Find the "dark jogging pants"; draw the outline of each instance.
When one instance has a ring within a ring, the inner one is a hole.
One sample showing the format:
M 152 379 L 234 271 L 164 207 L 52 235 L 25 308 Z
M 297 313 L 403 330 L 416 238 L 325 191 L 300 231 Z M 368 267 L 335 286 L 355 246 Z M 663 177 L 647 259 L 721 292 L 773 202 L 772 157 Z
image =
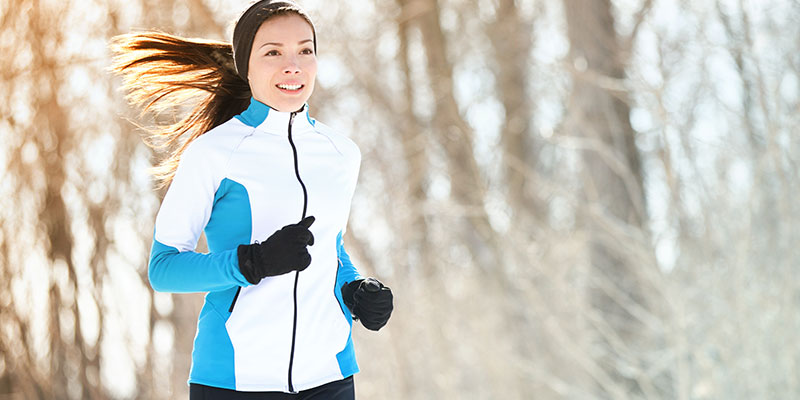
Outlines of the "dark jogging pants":
M 341 380 L 328 383 L 318 387 L 298 392 L 294 394 L 279 392 L 243 392 L 219 388 L 196 384 L 190 384 L 190 400 L 355 400 L 353 376 Z

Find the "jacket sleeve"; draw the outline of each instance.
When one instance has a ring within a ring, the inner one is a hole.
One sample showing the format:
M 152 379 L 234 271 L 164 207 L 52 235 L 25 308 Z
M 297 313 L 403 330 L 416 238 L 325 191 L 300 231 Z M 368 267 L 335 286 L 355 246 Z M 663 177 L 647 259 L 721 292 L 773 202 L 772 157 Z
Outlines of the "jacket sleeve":
M 349 256 L 345 250 L 342 238 L 342 233 L 340 232 L 337 238 L 337 250 L 339 262 L 339 270 L 337 276 L 337 280 L 336 287 L 340 289 L 345 284 L 362 278 L 358 271 L 351 261 Z
M 223 290 L 235 286 L 246 286 L 250 285 L 238 269 L 237 249 L 205 254 L 194 252 L 197 242 L 210 217 L 215 195 L 223 174 L 218 149 L 213 149 L 204 142 L 202 136 L 190 144 L 182 155 L 175 175 L 157 214 L 148 269 L 148 275 L 152 288 L 157 291 L 172 292 L 202 292 Z
M 351 261 L 343 245 L 343 236 L 346 232 L 350 211 L 350 207 L 348 207 L 339 233 L 337 237 L 337 251 L 339 262 L 339 267 L 336 286 L 339 289 L 346 283 L 362 278 L 358 271 Z M 351 140 L 343 136 L 336 136 L 342 138 L 342 143 L 341 148 L 346 150 L 347 159 L 350 164 L 350 170 L 349 183 L 347 187 L 351 203 L 355 188 L 357 183 L 361 160 L 361 152 L 357 145 Z

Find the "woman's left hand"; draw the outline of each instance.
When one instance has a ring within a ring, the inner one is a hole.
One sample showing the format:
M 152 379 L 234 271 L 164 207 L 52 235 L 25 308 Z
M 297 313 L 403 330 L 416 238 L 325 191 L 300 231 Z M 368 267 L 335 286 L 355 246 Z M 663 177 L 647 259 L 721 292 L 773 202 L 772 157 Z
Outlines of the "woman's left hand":
M 388 321 L 391 315 L 393 308 L 393 295 L 391 289 L 383 284 L 375 278 L 358 279 L 342 286 L 342 296 L 345 303 L 356 319 L 360 319 L 365 328 L 376 331 L 383 327 Z

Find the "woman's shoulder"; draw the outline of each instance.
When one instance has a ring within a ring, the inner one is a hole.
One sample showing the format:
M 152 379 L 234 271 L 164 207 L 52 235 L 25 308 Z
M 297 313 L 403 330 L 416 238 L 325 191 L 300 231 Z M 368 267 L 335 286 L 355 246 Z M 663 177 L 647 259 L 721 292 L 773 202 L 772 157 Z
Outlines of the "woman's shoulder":
M 349 137 L 343 133 L 315 119 L 314 127 L 317 132 L 327 137 L 331 140 L 339 151 L 347 156 L 357 157 L 360 160 L 361 154 L 358 145 Z
M 208 156 L 212 156 L 216 154 L 228 154 L 233 151 L 240 143 L 243 138 L 251 134 L 253 130 L 234 117 L 215 127 L 194 139 L 187 147 L 186 151 L 201 153 Z

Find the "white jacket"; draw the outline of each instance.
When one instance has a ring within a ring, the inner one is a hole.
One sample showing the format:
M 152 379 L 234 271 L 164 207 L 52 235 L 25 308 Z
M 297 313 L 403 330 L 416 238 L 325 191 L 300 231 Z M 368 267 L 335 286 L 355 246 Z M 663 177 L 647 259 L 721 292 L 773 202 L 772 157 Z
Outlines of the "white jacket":
M 351 338 L 352 317 L 341 298 L 341 285 L 360 277 L 341 244 L 361 161 L 360 150 L 351 140 L 309 117 L 307 107 L 296 113 L 279 112 L 252 98 L 246 111 L 195 139 L 183 153 L 176 173 L 157 215 L 149 266 L 149 279 L 154 290 L 172 292 L 208 292 L 198 321 L 189 382 L 242 391 L 272 391 L 297 392 L 350 376 L 358 371 Z M 237 245 L 263 241 L 283 226 L 299 222 L 304 216 L 314 216 L 316 220 L 310 229 L 315 237 L 315 244 L 307 248 L 313 260 L 306 270 L 263 279 L 258 285 L 251 285 L 238 270 Z M 196 253 L 195 248 L 202 231 L 206 234 L 209 254 Z

